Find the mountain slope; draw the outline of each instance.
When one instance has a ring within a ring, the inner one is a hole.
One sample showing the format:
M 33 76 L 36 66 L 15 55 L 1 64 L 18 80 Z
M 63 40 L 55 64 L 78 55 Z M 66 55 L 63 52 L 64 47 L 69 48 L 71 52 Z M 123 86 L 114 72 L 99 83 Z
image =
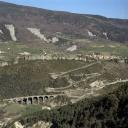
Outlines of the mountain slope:
M 16 5 L 3 2 L 0 2 L 0 40 L 4 41 L 13 40 L 16 41 L 17 40 L 20 41 L 25 42 L 41 40 L 46 41 L 48 42 L 47 38 L 52 35 L 53 36 L 54 35 L 55 36 L 57 32 L 61 33 L 62 35 L 64 34 L 72 36 L 78 38 L 95 38 L 102 39 L 100 38 L 121 42 L 127 42 L 128 40 L 128 35 L 127 37 L 128 29 L 128 20 L 114 19 L 110 19 L 100 16 L 93 15 L 75 14 L 66 12 L 62 12 L 52 11 L 41 9 L 30 7 Z M 10 36 L 9 31 L 5 25 L 12 25 L 10 30 L 16 30 L 12 33 L 14 33 L 16 37 L 16 40 L 14 40 L 13 37 L 14 35 Z M 33 32 L 28 29 L 28 28 L 32 28 Z

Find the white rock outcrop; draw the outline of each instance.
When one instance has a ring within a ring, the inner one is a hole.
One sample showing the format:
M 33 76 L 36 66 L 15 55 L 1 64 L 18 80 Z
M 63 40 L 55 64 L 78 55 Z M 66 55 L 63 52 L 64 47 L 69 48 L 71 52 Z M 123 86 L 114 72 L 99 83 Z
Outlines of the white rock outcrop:
M 34 28 L 27 28 L 30 32 L 42 40 L 43 40 L 49 43 L 51 41 L 45 37 L 45 35 L 40 32 L 40 29 Z
M 77 45 L 73 45 L 66 50 L 72 52 L 77 50 Z
M 13 41 L 17 41 L 17 39 L 15 33 L 15 29 L 14 25 L 10 24 L 5 24 L 6 29 L 8 29 L 10 33 L 10 35 Z
M 60 40 L 56 37 L 53 37 L 52 39 L 52 43 L 55 43 L 59 41 Z
M 92 33 L 92 32 L 88 30 L 88 35 L 91 37 L 96 37 L 96 35 Z
M 103 35 L 107 38 L 105 39 L 109 39 L 108 36 L 109 35 L 105 32 L 103 32 Z
M 3 34 L 3 32 L 0 28 L 0 34 Z
M 14 127 L 17 128 L 24 128 L 24 127 L 20 122 L 16 121 L 14 124 Z

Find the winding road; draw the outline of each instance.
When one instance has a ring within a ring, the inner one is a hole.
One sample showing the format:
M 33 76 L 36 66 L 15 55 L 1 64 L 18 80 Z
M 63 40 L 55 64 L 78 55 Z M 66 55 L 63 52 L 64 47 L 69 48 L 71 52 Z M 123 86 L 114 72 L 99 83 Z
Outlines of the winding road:
M 83 69 L 85 69 L 94 65 L 102 63 L 99 61 L 98 62 L 92 63 L 88 65 L 87 65 L 77 68 L 70 70 L 67 71 L 67 72 L 53 73 L 49 73 L 53 79 L 56 79 L 65 75 L 73 72 L 76 71 Z

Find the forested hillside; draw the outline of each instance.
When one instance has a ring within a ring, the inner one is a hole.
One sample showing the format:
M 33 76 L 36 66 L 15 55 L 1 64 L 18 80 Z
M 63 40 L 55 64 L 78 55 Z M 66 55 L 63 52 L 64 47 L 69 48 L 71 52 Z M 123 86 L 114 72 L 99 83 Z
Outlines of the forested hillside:
M 35 123 L 36 121 L 43 120 L 48 121 L 53 123 L 52 128 L 128 128 L 128 83 L 126 83 L 121 85 L 115 85 L 120 87 L 119 88 L 113 92 L 110 93 L 101 97 L 96 98 L 89 100 L 91 99 L 86 99 L 75 104 L 69 105 L 70 106 L 65 106 L 59 109 L 55 110 L 54 110 L 51 112 L 47 111 L 43 111 L 27 117 L 27 121 L 24 117 L 21 122 L 25 124 L 29 123 L 29 125 Z

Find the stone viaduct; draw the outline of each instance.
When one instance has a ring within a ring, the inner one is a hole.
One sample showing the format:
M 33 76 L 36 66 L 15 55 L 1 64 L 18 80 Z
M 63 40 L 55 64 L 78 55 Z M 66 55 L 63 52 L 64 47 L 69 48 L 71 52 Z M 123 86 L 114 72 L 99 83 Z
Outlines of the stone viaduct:
M 41 104 L 46 103 L 46 102 L 51 100 L 58 96 L 59 95 L 37 95 L 39 96 L 34 96 L 20 97 L 13 98 L 7 99 L 5 99 L 3 100 L 11 103 L 24 104 L 28 105 L 31 104 Z

